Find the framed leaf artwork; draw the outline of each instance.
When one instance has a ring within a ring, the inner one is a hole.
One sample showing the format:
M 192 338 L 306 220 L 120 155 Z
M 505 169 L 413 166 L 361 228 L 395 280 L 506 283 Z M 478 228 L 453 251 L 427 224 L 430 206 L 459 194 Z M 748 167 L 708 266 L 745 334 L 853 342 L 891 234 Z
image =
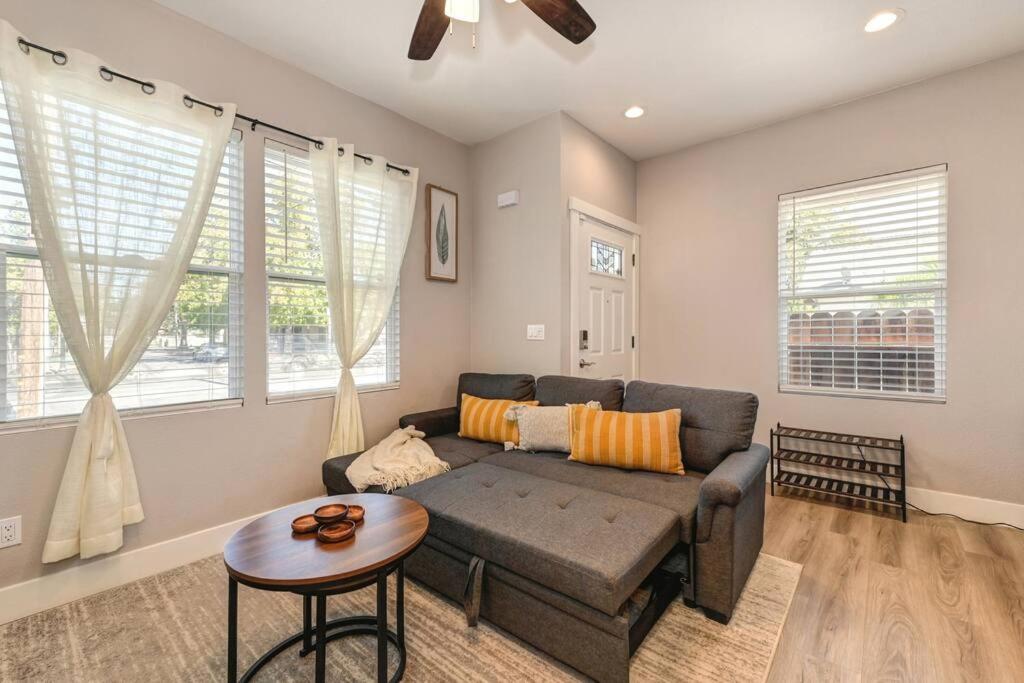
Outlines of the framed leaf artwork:
M 458 195 L 441 187 L 429 184 L 426 187 L 426 279 L 450 282 L 458 282 Z

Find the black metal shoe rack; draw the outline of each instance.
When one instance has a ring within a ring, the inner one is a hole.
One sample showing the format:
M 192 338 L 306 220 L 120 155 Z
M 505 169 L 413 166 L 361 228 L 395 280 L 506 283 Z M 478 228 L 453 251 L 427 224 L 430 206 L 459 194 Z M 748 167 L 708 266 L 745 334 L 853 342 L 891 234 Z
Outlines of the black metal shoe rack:
M 788 427 L 778 424 L 771 432 L 772 472 L 771 491 L 774 496 L 776 486 L 794 487 L 852 499 L 864 500 L 900 510 L 903 523 L 907 518 L 905 445 L 902 435 L 899 440 Z

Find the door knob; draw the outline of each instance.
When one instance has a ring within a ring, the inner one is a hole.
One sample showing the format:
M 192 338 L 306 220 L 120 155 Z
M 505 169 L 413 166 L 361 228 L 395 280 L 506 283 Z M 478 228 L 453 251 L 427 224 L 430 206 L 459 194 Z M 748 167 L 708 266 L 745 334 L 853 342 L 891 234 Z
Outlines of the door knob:
M 588 362 L 581 358 L 579 361 L 579 367 L 582 369 L 591 366 L 598 364 L 595 362 Z

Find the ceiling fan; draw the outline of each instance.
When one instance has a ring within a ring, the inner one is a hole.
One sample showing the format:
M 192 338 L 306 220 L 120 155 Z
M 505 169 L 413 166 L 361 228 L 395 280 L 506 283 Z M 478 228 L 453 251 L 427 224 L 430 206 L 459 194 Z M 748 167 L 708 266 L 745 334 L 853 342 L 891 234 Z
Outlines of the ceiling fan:
M 424 0 L 409 48 L 408 57 L 414 60 L 430 60 L 453 19 L 476 23 L 479 19 L 479 0 Z M 596 25 L 594 21 L 576 0 L 521 0 L 524 4 L 552 28 L 574 44 L 580 44 L 594 32 Z

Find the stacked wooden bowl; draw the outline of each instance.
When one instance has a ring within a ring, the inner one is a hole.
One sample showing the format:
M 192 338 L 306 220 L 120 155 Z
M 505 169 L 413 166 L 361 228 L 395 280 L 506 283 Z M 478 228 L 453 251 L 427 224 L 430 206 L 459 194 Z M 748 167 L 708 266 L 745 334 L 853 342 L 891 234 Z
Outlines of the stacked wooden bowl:
M 311 514 L 301 516 L 292 521 L 292 529 L 294 534 L 301 535 L 316 533 L 319 541 L 325 543 L 339 543 L 349 540 L 354 537 L 357 527 L 363 523 L 365 516 L 365 509 L 361 506 L 336 503 L 322 506 L 318 508 Z

